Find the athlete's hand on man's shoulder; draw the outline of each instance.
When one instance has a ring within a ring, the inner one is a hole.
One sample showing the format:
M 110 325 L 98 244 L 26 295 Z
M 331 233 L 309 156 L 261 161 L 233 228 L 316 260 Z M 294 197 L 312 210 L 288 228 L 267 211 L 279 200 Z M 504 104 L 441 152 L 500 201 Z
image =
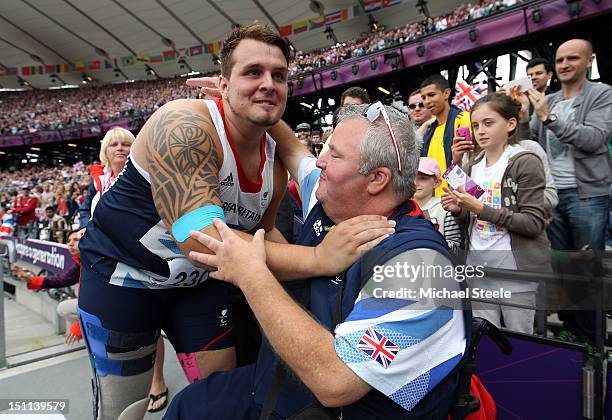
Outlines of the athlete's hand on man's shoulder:
M 191 78 L 186 80 L 186 84 L 191 87 L 200 88 L 201 93 L 205 94 L 209 98 L 221 98 L 221 92 L 219 87 L 220 77 L 218 76 L 209 76 L 207 77 Z
M 353 264 L 360 257 L 394 232 L 395 221 L 389 220 L 383 216 L 375 215 L 360 215 L 344 221 L 333 227 L 323 227 L 330 230 L 322 243 L 315 248 L 315 252 L 322 271 L 327 275 L 334 275 L 342 272 Z

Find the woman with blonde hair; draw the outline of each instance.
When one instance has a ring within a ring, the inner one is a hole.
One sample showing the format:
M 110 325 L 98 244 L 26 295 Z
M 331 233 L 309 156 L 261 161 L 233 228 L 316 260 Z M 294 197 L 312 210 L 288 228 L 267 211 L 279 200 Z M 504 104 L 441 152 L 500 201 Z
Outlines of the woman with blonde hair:
M 102 141 L 99 156 L 101 164 L 94 164 L 87 166 L 93 181 L 88 190 L 87 198 L 79 210 L 79 227 L 83 229 L 89 220 L 94 209 L 102 194 L 108 190 L 114 183 L 117 177 L 124 167 L 132 144 L 135 139 L 134 135 L 129 131 L 120 127 L 114 127 L 106 133 Z

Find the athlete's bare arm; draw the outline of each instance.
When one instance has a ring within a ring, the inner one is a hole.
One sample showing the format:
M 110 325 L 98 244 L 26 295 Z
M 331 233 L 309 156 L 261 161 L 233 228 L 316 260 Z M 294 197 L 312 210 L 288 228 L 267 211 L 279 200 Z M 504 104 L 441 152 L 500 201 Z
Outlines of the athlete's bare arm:
M 289 126 L 281 120 L 267 131 L 276 142 L 277 146 L 276 146 L 278 154 L 282 162 L 292 176 L 292 178 L 299 182 L 298 173 L 299 165 L 303 158 L 312 155 L 308 149 L 297 139 Z
M 222 147 L 214 126 L 211 121 L 208 110 L 202 101 L 188 100 L 177 100 L 168 103 L 158 110 L 147 122 L 139 134 L 134 146 L 134 158 L 150 174 L 152 195 L 157 210 L 168 231 L 172 232 L 172 224 L 184 215 L 201 207 L 211 205 L 222 206 L 219 190 L 218 174 L 223 161 Z M 176 242 L 180 249 L 188 256 L 190 251 L 209 252 L 205 247 L 190 238 L 182 242 Z M 218 237 L 216 229 L 211 225 L 201 230 L 210 235 Z
M 283 197 L 287 189 L 288 178 L 287 177 L 287 171 L 279 160 L 277 155 L 275 155 L 273 178 L 273 195 L 270 203 L 261 220 L 253 231 L 253 233 L 258 229 L 263 229 L 266 231 L 265 240 L 280 243 L 287 243 L 287 242 L 275 225 L 276 223 L 276 217 Z

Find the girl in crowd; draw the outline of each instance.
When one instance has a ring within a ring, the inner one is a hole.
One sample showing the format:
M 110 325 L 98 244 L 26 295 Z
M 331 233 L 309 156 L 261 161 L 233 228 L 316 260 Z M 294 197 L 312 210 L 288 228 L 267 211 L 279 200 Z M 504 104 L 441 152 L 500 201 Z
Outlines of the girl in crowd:
M 545 233 L 544 195 L 545 181 L 543 165 L 537 155 L 520 146 L 517 134 L 520 104 L 508 96 L 500 93 L 492 93 L 478 100 L 471 112 L 472 127 L 477 143 L 473 156 L 464 167 L 464 171 L 486 191 L 479 199 L 459 189 L 451 192 L 447 187 L 442 198 L 443 208 L 453 213 L 466 236 L 467 264 L 506 269 L 530 271 L 550 271 L 549 243 Z M 511 293 L 511 299 L 498 299 L 492 304 L 473 302 L 473 315 L 483 317 L 500 327 L 502 315 L 506 328 L 526 333 L 532 333 L 535 310 L 530 310 L 501 306 L 505 303 L 518 304 L 535 307 L 537 283 L 485 278 L 472 278 L 469 287 L 495 291 L 502 289 Z

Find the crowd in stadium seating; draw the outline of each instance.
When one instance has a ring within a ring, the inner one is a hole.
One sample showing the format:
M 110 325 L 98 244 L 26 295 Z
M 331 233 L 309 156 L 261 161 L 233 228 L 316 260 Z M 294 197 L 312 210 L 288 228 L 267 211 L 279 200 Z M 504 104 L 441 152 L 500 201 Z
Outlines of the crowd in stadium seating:
M 26 167 L 16 170 L 0 171 L 0 204 L 2 212 L 12 210 L 21 205 L 31 204 L 35 208 L 30 217 L 20 221 L 20 214 L 14 214 L 13 221 L 16 236 L 21 234 L 64 242 L 65 234 L 70 228 L 77 215 L 77 210 L 84 200 L 91 178 L 82 162 L 71 166 L 67 165 L 62 167 L 44 167 L 40 166 Z M 52 219 L 57 226 L 57 218 L 62 219 L 60 225 L 64 226 L 65 232 L 56 232 L 52 235 L 40 229 L 46 227 Z M 23 199 L 25 195 L 32 199 L 30 203 Z M 51 215 L 46 212 L 50 207 L 54 210 Z
M 92 125 L 136 115 L 149 114 L 165 103 L 176 98 L 192 97 L 198 93 L 185 85 L 183 78 L 176 78 L 151 81 L 144 81 L 78 89 L 40 90 L 3 94 L 0 98 L 0 135 L 14 135 L 25 134 L 43 130 L 52 130 Z M 290 65 L 290 77 L 321 67 L 337 64 L 349 58 L 366 55 L 376 51 L 452 27 L 467 21 L 477 19 L 512 6 L 526 0 L 486 0 L 476 4 L 462 4 L 452 11 L 443 15 L 389 30 L 371 34 L 364 38 L 355 38 L 330 48 L 309 53 L 298 51 L 295 58 Z
M 405 26 L 371 34 L 364 38 L 355 38 L 327 49 L 306 53 L 298 51 L 294 60 L 290 66 L 290 75 L 295 76 L 301 73 L 306 73 L 320 67 L 324 67 L 337 64 L 348 59 L 365 55 L 390 47 L 414 40 L 420 37 L 444 30 L 468 21 L 480 18 L 513 6 L 526 0 L 486 0 L 476 4 L 469 3 L 460 5 L 450 12 L 436 17 L 430 17 L 420 22 L 406 24 Z
M 0 135 L 14 135 L 48 129 L 52 130 L 98 124 L 126 117 L 151 113 L 160 106 L 173 99 L 196 96 L 197 92 L 185 85 L 184 78 L 152 80 L 77 89 L 35 90 L 5 94 L 0 99 Z

